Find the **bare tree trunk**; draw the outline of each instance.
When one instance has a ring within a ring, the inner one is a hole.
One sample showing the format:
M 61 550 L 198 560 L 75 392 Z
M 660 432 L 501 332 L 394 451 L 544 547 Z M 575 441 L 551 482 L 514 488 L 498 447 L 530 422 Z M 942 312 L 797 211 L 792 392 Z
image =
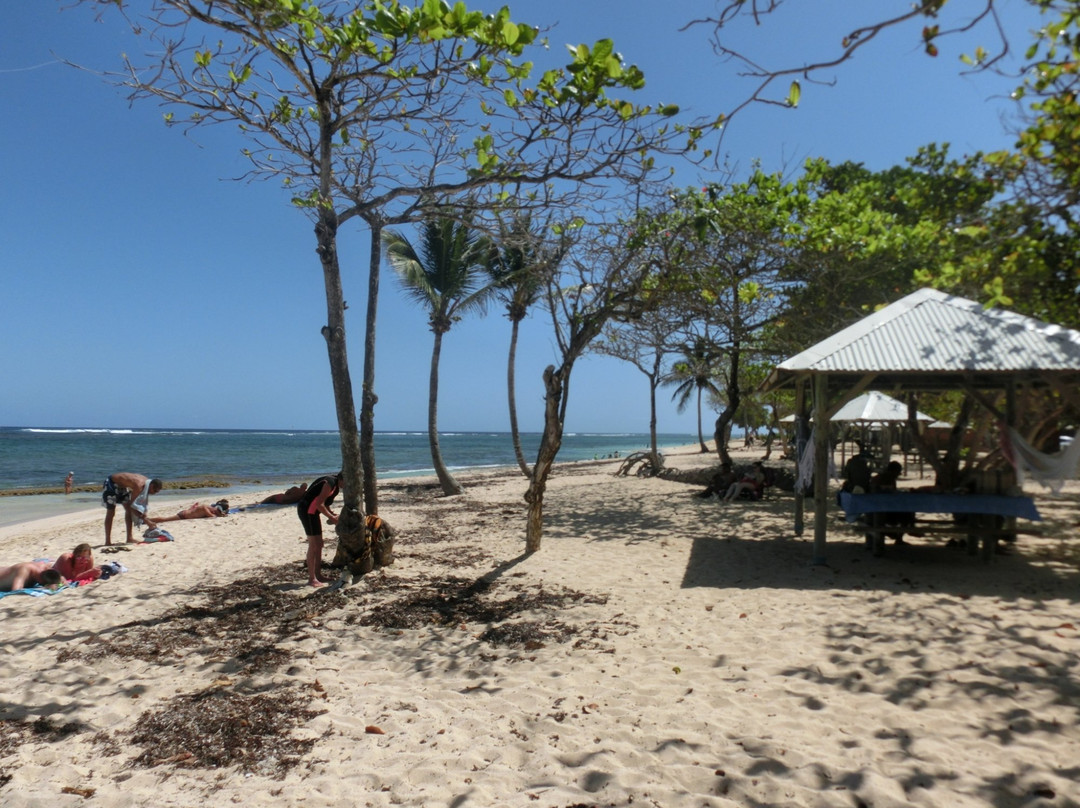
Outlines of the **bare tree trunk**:
M 327 325 L 321 330 L 327 345 L 339 432 L 343 472 L 342 500 L 337 527 L 339 543 L 349 546 L 363 546 L 366 536 L 363 514 L 360 508 L 360 493 L 363 486 L 363 472 L 360 460 L 360 444 L 347 354 L 344 315 L 345 307 L 336 242 L 337 221 L 336 214 L 332 209 L 322 208 L 315 229 L 318 246 L 317 250 L 323 270 L 327 304 Z
M 435 327 L 435 336 L 431 362 L 429 388 L 428 433 L 433 465 L 444 494 L 448 496 L 462 494 L 463 488 L 449 472 L 442 459 L 437 426 L 438 369 L 441 352 L 442 331 Z
M 507 375 L 508 383 L 508 392 L 509 414 L 513 446 L 518 465 L 525 476 L 529 477 L 531 473 L 524 456 L 521 445 L 516 409 L 515 378 L 516 356 L 516 347 L 518 336 L 520 319 L 513 319 L 512 324 L 512 333 L 509 351 Z
M 544 370 L 545 400 L 544 431 L 528 489 L 524 497 L 528 505 L 526 532 L 526 553 L 530 554 L 540 550 L 542 535 L 543 499 L 547 479 L 556 456 L 561 446 L 563 424 L 559 416 L 561 401 L 565 392 L 563 370 L 557 371 L 554 366 L 549 366 Z
M 973 401 L 969 396 L 963 399 L 954 425 L 950 433 L 944 454 L 939 454 L 936 446 L 932 445 L 923 433 L 919 431 L 916 417 L 918 402 L 918 398 L 913 396 L 908 399 L 908 423 L 910 431 L 922 457 L 930 464 L 935 473 L 935 484 L 942 490 L 953 490 L 960 482 L 961 450 L 974 405 Z
M 662 467 L 662 462 L 658 451 L 657 436 L 657 423 L 656 390 L 658 386 L 659 374 L 658 361 L 653 374 L 649 377 L 650 391 L 650 438 L 651 460 L 657 473 Z
M 381 256 L 381 222 L 369 221 L 371 244 L 369 262 L 368 295 L 366 315 L 365 347 L 361 415 L 360 420 L 360 446 L 361 460 L 364 473 L 364 509 L 366 514 L 378 514 L 376 465 L 374 443 L 374 408 L 378 400 L 375 391 L 376 324 Z

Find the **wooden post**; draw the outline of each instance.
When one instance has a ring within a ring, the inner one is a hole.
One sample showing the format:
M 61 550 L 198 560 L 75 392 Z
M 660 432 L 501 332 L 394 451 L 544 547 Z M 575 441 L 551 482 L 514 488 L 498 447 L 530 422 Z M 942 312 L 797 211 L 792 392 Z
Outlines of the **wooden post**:
M 825 553 L 828 506 L 828 461 L 829 457 L 827 383 L 829 377 L 825 374 L 816 374 L 813 379 L 813 394 L 815 421 L 814 438 L 814 492 L 815 518 L 813 564 L 823 566 L 826 562 Z
M 801 419 L 805 418 L 805 386 L 802 380 L 798 380 L 796 386 L 796 395 L 795 412 L 796 416 L 795 427 L 795 460 L 797 469 L 801 460 L 801 453 L 804 447 L 799 438 L 799 434 L 801 426 Z M 804 509 L 805 495 L 803 489 L 798 485 L 798 481 L 796 478 L 794 529 L 795 536 L 802 536 L 804 531 Z

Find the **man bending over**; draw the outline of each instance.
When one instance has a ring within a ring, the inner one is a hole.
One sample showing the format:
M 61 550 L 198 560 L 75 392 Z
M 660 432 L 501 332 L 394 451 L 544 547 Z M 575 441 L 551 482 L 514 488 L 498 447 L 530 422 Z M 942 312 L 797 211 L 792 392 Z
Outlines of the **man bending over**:
M 102 493 L 102 502 L 106 510 L 104 526 L 105 530 L 105 544 L 110 546 L 112 526 L 116 505 L 122 505 L 125 513 L 126 539 L 128 543 L 135 543 L 133 536 L 133 520 L 137 518 L 152 528 L 156 527 L 156 523 L 147 517 L 149 495 L 159 493 L 163 487 L 162 481 L 158 479 L 150 479 L 140 474 L 121 472 L 112 474 L 105 480 Z

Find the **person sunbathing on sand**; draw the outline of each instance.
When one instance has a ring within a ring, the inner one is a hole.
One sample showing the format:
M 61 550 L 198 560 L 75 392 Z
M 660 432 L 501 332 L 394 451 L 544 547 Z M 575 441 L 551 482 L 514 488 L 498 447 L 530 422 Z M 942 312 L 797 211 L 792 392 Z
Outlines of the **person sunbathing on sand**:
M 11 592 L 37 585 L 53 588 L 63 583 L 63 578 L 59 572 L 53 569 L 50 561 L 33 561 L 17 563 L 0 569 L 0 592 Z
M 225 500 L 221 500 L 211 505 L 207 505 L 197 502 L 171 516 L 154 518 L 156 523 L 171 521 L 204 518 L 221 517 L 227 515 L 229 510 L 229 503 Z
M 284 492 L 269 496 L 262 500 L 256 504 L 278 504 L 280 505 L 298 503 L 307 490 L 307 483 L 301 483 L 300 485 L 291 487 Z
M 102 575 L 101 570 L 94 566 L 91 546 L 85 542 L 76 546 L 72 552 L 63 554 L 57 559 L 52 568 L 60 573 L 65 580 L 73 582 L 88 582 L 96 580 Z

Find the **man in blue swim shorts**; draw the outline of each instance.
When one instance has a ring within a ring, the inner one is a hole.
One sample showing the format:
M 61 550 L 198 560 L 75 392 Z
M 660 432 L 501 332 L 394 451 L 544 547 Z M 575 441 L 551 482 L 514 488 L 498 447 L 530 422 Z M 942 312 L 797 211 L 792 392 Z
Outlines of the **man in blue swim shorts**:
M 157 524 L 148 518 L 148 501 L 150 495 L 160 492 L 163 487 L 162 481 L 158 479 L 150 479 L 142 475 L 125 472 L 111 474 L 105 481 L 102 493 L 102 501 L 106 511 L 104 527 L 105 531 L 105 545 L 111 545 L 112 524 L 116 506 L 120 505 L 124 508 L 127 542 L 134 543 L 133 534 L 133 522 L 136 517 L 147 524 L 151 528 L 155 528 Z

